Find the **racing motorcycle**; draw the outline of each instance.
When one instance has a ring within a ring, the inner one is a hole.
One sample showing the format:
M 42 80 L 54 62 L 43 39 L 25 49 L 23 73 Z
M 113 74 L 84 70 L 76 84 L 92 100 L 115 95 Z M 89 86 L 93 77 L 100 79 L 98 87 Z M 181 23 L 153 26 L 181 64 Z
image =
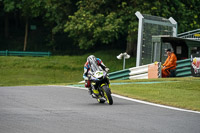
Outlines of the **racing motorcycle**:
M 96 100 L 100 103 L 104 103 L 106 102 L 110 105 L 114 104 L 113 103 L 113 100 L 111 94 L 109 78 L 107 72 L 101 69 L 102 68 L 96 65 L 92 65 L 91 67 L 91 71 L 88 74 L 88 75 L 90 78 L 92 90 L 92 97 L 98 99 Z

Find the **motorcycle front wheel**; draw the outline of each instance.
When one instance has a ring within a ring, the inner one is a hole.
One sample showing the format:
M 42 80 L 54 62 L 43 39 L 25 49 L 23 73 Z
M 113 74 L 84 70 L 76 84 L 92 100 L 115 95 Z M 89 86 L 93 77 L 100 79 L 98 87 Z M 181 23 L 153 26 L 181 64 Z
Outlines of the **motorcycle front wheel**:
M 99 98 L 96 100 L 100 103 L 105 103 L 105 100 L 101 98 Z
M 102 88 L 104 92 L 104 96 L 106 99 L 109 105 L 112 105 L 113 103 L 113 99 L 112 98 L 110 88 L 109 90 L 108 86 L 104 85 Z

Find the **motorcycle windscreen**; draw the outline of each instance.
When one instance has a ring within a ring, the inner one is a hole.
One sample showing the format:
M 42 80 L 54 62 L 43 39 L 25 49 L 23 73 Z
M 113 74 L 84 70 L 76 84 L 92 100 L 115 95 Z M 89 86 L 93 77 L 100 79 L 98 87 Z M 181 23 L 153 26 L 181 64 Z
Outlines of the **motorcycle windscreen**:
M 98 71 L 102 71 L 102 69 L 98 66 L 96 62 L 92 62 L 91 65 L 91 71 L 94 72 Z

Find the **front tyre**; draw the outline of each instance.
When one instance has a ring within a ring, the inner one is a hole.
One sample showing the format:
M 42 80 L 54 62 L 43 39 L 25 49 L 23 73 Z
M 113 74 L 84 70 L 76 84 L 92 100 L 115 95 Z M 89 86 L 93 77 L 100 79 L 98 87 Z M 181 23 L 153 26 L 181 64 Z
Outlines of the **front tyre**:
M 105 103 L 105 100 L 101 98 L 99 98 L 96 100 L 100 103 Z
M 104 92 L 104 96 L 106 99 L 109 105 L 112 105 L 113 103 L 113 99 L 112 98 L 110 88 L 109 90 L 108 86 L 105 85 L 102 87 Z

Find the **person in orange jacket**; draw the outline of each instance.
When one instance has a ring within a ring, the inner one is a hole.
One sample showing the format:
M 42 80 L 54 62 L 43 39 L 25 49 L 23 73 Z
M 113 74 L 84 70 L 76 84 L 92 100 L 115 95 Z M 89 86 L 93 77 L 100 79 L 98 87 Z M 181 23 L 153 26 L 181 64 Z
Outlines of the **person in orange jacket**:
M 170 73 L 170 70 L 175 69 L 176 69 L 176 65 L 178 65 L 176 63 L 177 59 L 176 55 L 172 52 L 171 53 L 171 49 L 167 49 L 167 52 L 166 50 L 168 57 L 163 65 L 162 72 L 162 77 L 169 77 Z

